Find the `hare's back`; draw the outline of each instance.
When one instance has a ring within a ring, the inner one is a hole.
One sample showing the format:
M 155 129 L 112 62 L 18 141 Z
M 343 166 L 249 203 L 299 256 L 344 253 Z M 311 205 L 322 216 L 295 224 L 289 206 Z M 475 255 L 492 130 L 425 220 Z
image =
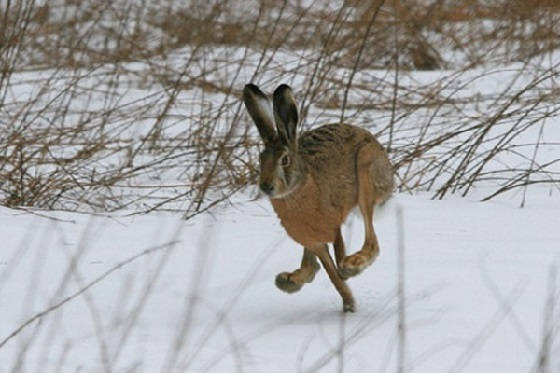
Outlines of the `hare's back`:
M 302 134 L 298 145 L 301 156 L 308 169 L 316 178 L 322 190 L 328 193 L 333 198 L 341 199 L 345 205 L 349 203 L 353 204 L 356 200 L 357 170 L 358 153 L 367 149 L 362 155 L 362 162 L 366 157 L 368 163 L 377 202 L 387 199 L 393 188 L 393 177 L 391 165 L 384 148 L 370 132 L 357 126 L 339 123 L 326 125 Z
M 311 170 L 323 172 L 327 169 L 340 173 L 348 168 L 348 171 L 355 172 L 355 167 L 356 155 L 360 148 L 365 145 L 372 146 L 379 148 L 380 152 L 384 152 L 383 148 L 369 131 L 353 125 L 336 123 L 337 124 L 328 124 L 301 134 L 298 143 L 299 151 L 303 160 Z

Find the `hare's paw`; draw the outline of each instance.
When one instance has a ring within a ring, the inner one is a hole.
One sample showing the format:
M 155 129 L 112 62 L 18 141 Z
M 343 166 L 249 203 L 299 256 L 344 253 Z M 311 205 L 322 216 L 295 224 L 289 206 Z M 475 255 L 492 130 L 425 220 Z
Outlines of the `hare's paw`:
M 296 270 L 292 272 L 283 272 L 277 275 L 275 282 L 276 286 L 281 290 L 288 293 L 293 293 L 299 291 L 304 284 L 312 282 L 315 276 L 315 274 L 319 269 L 318 263 L 310 267 L 304 267 Z
M 303 283 L 297 283 L 291 279 L 293 273 L 287 272 L 282 272 L 276 276 L 275 283 L 278 288 L 283 291 L 287 293 L 294 293 L 298 291 L 303 287 Z
M 338 271 L 340 276 L 345 279 L 358 275 L 360 273 L 372 263 L 375 258 L 370 252 L 360 251 L 344 258 L 339 265 Z
M 348 300 L 344 300 L 343 303 L 343 312 L 355 312 L 355 310 L 356 308 L 354 299 L 350 299 Z

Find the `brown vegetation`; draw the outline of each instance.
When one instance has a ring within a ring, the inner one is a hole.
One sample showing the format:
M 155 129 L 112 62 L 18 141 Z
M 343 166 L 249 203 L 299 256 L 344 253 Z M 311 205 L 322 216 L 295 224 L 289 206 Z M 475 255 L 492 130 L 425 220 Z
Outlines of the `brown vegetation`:
M 497 184 L 487 197 L 536 182 L 557 185 L 560 177 L 552 171 L 555 163 L 537 164 L 531 159 L 514 167 L 495 168 L 500 154 L 520 152 L 515 138 L 558 115 L 556 104 L 558 65 L 537 71 L 534 66 L 559 47 L 559 2 L 552 0 L 482 2 L 478 0 L 453 1 L 439 0 L 348 2 L 338 10 L 321 1 L 195 1 L 182 3 L 133 0 L 110 2 L 96 0 L 44 2 L 25 0 L 9 3 L 0 11 L 0 127 L 0 203 L 7 206 L 30 206 L 53 209 L 109 211 L 126 208 L 145 211 L 160 209 L 187 210 L 187 216 L 221 202 L 256 178 L 256 135 L 241 108 L 240 92 L 244 84 L 253 80 L 268 88 L 285 81 L 297 87 L 305 129 L 318 122 L 344 120 L 371 128 L 389 148 L 401 190 L 432 190 L 438 198 L 452 192 L 468 193 L 478 182 L 492 180 Z M 488 73 L 473 76 L 472 68 L 504 67 L 515 60 L 524 63 L 512 81 L 531 76 L 521 90 L 510 86 L 493 95 L 461 91 Z M 411 84 L 403 80 L 411 70 L 449 69 L 457 72 L 430 82 Z M 538 151 L 542 138 L 524 146 Z

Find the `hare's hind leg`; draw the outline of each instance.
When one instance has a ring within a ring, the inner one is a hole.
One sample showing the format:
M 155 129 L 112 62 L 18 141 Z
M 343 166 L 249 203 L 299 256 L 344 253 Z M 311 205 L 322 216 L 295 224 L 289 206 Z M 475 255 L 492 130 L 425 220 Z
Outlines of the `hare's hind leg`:
M 292 272 L 283 272 L 277 275 L 275 281 L 276 286 L 281 290 L 287 293 L 293 293 L 299 291 L 304 284 L 314 281 L 315 274 L 320 268 L 315 255 L 308 249 L 304 247 L 304 251 L 300 268 Z
M 344 258 L 339 264 L 339 272 L 342 278 L 346 278 L 354 276 L 358 274 L 371 264 L 376 259 L 379 254 L 379 247 L 376 235 L 373 226 L 373 211 L 376 202 L 370 167 L 371 168 L 373 154 L 370 149 L 363 147 L 358 155 L 357 173 L 358 183 L 358 203 L 363 219 L 365 231 L 365 241 L 361 250 L 351 255 Z

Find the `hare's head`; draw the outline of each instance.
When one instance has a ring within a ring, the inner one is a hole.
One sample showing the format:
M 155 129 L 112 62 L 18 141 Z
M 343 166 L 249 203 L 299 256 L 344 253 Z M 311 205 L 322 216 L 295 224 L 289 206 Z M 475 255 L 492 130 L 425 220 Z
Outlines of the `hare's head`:
M 270 103 L 266 95 L 256 86 L 252 84 L 247 84 L 244 90 L 244 103 L 257 128 L 265 146 L 260 156 L 260 167 L 259 186 L 261 190 L 271 198 L 282 198 L 294 191 L 303 179 L 303 166 L 298 156 L 297 141 L 297 132 L 298 116 L 297 107 L 290 87 L 286 85 L 281 85 L 273 93 L 273 109 L 271 110 Z

